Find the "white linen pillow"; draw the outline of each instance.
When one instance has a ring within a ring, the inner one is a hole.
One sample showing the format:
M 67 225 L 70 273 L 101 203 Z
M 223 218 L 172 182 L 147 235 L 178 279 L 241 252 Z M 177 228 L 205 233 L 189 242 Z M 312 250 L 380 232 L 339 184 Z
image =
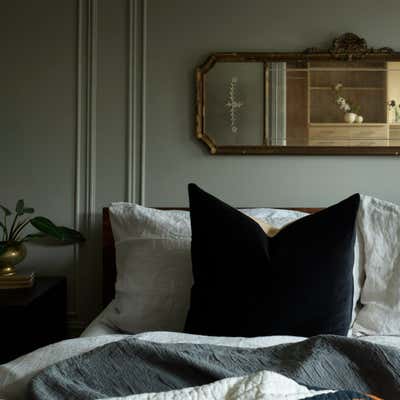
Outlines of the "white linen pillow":
M 368 196 L 362 196 L 358 219 L 360 247 L 362 251 L 365 271 L 365 281 L 361 293 L 360 300 L 362 307 L 356 318 L 353 329 L 354 334 L 383 335 L 400 335 L 400 206 L 392 203 Z
M 182 332 L 190 302 L 190 292 L 192 284 L 192 273 L 190 248 L 191 240 L 190 213 L 186 211 L 168 210 L 159 210 L 130 203 L 113 203 L 110 208 L 110 218 L 115 242 L 117 270 L 116 293 L 108 319 L 121 331 L 133 333 L 164 330 Z M 307 214 L 295 211 L 260 208 L 241 210 L 249 216 L 265 221 L 279 228 Z M 359 275 L 358 260 L 354 271 L 355 293 L 355 307 L 359 294 Z M 353 318 L 355 313 L 353 308 Z
M 111 320 L 122 331 L 133 333 L 156 330 L 182 330 L 190 298 L 190 290 L 192 283 L 190 252 L 191 234 L 189 213 L 184 211 L 163 211 L 126 203 L 113 203 L 110 209 L 110 218 L 115 242 L 117 271 L 116 292 Z

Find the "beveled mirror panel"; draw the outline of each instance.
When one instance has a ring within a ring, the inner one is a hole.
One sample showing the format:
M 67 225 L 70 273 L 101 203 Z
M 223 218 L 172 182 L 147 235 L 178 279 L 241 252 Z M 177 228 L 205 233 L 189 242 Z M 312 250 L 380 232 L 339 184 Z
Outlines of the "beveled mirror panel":
M 196 71 L 197 95 L 196 136 L 206 144 L 212 154 L 385 154 L 398 155 L 400 150 L 400 54 L 388 48 L 369 49 L 364 40 L 353 34 L 345 34 L 334 41 L 330 50 L 308 49 L 301 53 L 215 53 Z

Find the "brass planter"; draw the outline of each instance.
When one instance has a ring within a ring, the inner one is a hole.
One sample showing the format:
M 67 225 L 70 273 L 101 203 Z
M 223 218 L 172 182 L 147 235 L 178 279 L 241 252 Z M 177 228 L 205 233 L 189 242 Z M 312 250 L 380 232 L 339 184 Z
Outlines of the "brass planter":
M 24 260 L 27 254 L 26 248 L 24 244 L 19 242 L 12 241 L 10 242 L 6 242 L 6 250 L 0 256 L 0 276 L 10 276 L 15 275 L 16 271 L 15 266 L 16 265 Z M 2 245 L 5 242 L 0 242 Z

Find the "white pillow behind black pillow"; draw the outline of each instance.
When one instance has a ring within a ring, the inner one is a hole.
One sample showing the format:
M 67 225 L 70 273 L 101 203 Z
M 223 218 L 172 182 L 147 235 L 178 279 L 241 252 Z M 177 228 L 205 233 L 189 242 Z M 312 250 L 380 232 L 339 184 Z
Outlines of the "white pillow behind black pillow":
M 110 209 L 110 218 L 115 242 L 117 271 L 116 291 L 111 318 L 114 325 L 124 332 L 133 333 L 162 330 L 173 331 L 182 331 L 190 299 L 190 288 L 192 284 L 192 276 L 190 254 L 191 231 L 189 213 L 184 211 L 163 211 L 126 203 L 113 203 Z
M 156 330 L 175 331 L 182 332 L 190 302 L 190 292 L 192 284 L 192 268 L 190 256 L 191 232 L 189 212 L 185 211 L 153 209 L 130 203 L 113 203 L 109 210 L 116 250 L 117 271 L 116 296 L 108 316 L 113 325 L 125 332 L 134 333 Z M 305 215 L 301 212 L 260 208 L 242 211 L 279 227 Z

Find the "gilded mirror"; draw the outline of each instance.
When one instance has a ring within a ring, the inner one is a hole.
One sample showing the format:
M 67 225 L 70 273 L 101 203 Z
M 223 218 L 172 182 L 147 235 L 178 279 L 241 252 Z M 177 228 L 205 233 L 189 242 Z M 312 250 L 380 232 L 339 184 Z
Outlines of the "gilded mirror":
M 196 137 L 205 143 L 212 154 L 381 154 L 398 155 L 400 151 L 400 54 L 387 47 L 376 49 L 368 47 L 365 40 L 352 33 L 347 33 L 334 40 L 330 49 L 309 48 L 300 53 L 214 53 L 196 71 L 197 96 Z

